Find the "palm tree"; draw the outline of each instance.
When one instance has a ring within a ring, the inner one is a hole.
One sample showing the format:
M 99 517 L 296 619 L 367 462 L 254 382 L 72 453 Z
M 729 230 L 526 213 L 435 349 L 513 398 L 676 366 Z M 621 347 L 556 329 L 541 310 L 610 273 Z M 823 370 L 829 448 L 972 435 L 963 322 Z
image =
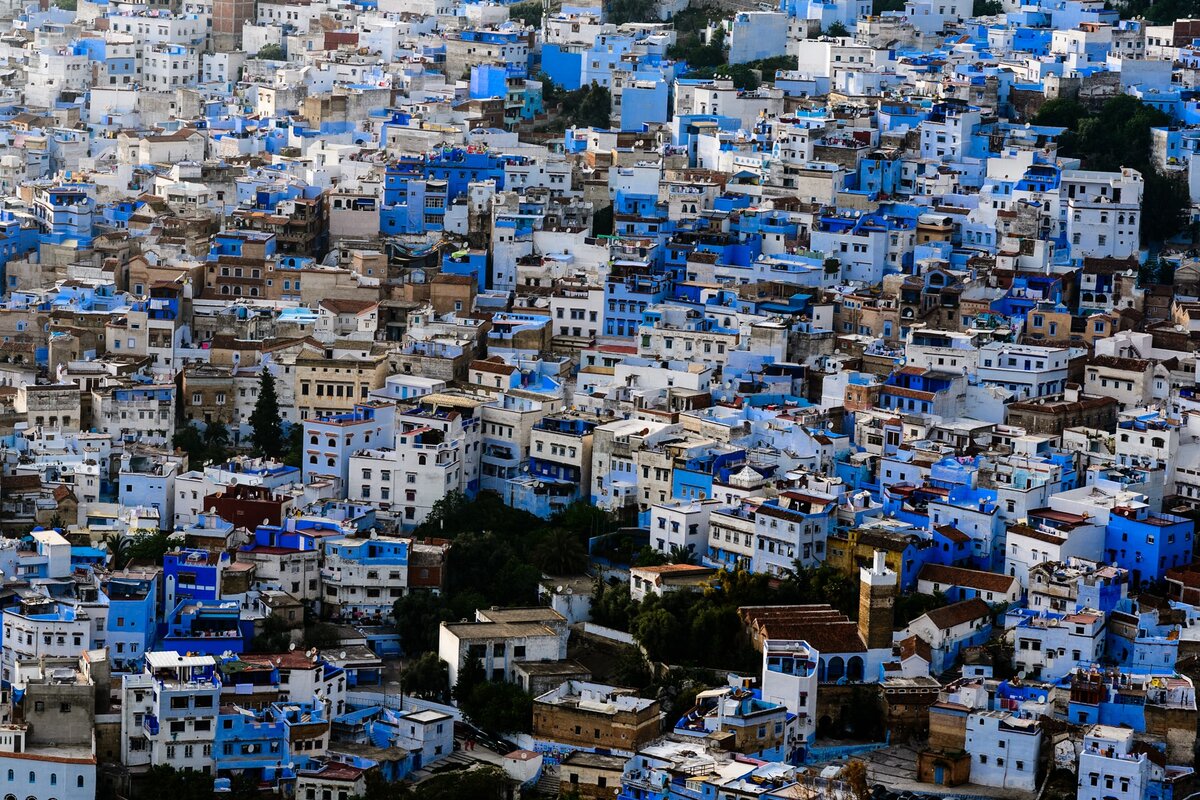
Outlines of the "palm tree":
M 565 528 L 554 527 L 546 530 L 534 550 L 533 559 L 538 568 L 553 575 L 570 575 L 582 573 L 587 566 L 588 556 L 578 536 Z
M 123 569 L 128 562 L 129 556 L 130 543 L 128 539 L 121 534 L 116 532 L 111 532 L 102 537 L 102 543 L 106 548 L 110 555 L 112 568 L 116 570 Z
M 668 558 L 668 563 L 679 565 L 696 565 L 699 561 L 699 557 L 692 546 L 685 547 L 678 545 L 672 545 Z

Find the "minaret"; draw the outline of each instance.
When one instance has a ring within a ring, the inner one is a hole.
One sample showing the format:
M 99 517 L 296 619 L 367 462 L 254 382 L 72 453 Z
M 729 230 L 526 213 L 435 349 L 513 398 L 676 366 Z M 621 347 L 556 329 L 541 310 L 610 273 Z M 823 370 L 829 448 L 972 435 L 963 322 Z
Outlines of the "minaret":
M 884 551 L 875 550 L 872 568 L 860 568 L 860 592 L 858 626 L 860 636 L 868 650 L 890 649 L 893 643 L 894 601 L 897 585 L 897 574 L 886 566 Z

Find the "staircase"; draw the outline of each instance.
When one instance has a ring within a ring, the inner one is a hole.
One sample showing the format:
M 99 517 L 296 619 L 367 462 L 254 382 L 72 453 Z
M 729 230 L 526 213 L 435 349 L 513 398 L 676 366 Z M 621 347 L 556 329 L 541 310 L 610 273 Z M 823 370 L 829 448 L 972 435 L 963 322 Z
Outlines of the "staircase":
M 544 796 L 553 797 L 558 797 L 560 793 L 561 780 L 556 769 L 552 771 L 550 767 L 543 768 L 543 770 L 535 788 L 538 793 Z

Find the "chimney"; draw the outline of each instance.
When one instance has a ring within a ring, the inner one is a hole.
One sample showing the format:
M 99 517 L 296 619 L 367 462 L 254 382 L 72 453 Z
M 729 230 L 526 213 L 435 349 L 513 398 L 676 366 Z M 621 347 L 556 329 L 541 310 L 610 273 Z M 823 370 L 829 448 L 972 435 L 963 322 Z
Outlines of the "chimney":
M 891 649 L 893 641 L 894 602 L 897 586 L 897 574 L 886 566 L 886 552 L 875 549 L 871 568 L 861 568 L 860 573 L 860 592 L 858 626 L 860 636 L 868 650 Z

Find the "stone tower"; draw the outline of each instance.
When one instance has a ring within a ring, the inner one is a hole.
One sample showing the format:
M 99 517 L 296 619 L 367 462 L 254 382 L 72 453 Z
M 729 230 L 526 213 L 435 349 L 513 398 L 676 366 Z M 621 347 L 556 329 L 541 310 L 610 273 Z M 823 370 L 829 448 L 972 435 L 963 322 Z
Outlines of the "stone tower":
M 884 551 L 875 550 L 872 567 L 860 569 L 860 592 L 858 626 L 860 635 L 868 650 L 892 648 L 894 613 L 894 602 L 897 585 L 897 574 L 886 566 Z

